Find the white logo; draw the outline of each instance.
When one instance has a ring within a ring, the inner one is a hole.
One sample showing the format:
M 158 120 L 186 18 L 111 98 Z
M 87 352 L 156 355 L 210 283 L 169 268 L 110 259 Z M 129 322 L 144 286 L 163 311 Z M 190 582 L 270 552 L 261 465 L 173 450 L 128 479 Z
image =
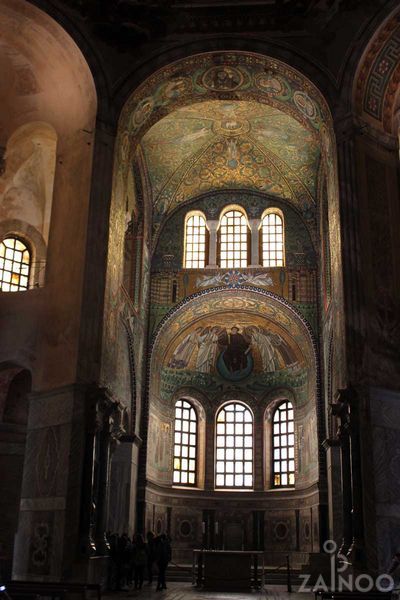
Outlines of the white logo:
M 300 592 L 313 593 L 319 591 L 323 592 L 344 591 L 370 592 L 374 588 L 380 592 L 386 592 L 391 591 L 394 587 L 394 582 L 392 577 L 388 574 L 381 574 L 375 579 L 369 574 L 360 574 L 355 577 L 351 572 L 345 576 L 341 575 L 348 567 L 352 563 L 349 563 L 347 557 L 340 553 L 336 554 L 337 548 L 336 542 L 332 540 L 326 540 L 323 545 L 323 549 L 325 553 L 330 555 L 330 576 L 328 582 L 321 573 L 312 587 L 308 586 L 311 574 L 302 574 L 299 576 L 302 582 L 298 590 Z

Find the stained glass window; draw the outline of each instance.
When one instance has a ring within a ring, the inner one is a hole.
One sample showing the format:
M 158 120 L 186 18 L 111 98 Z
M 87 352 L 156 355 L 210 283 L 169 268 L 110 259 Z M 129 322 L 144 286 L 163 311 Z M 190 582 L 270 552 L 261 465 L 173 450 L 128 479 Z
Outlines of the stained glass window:
M 31 263 L 30 253 L 27 247 L 19 238 L 10 237 L 0 241 L 0 290 L 6 292 L 12 292 L 16 291 L 27 290 L 29 285 L 30 261 Z
M 241 403 L 234 402 L 226 405 L 218 412 L 216 423 L 216 441 L 215 484 L 216 488 L 253 488 L 253 418 L 249 409 Z
M 219 232 L 220 240 L 220 266 L 223 268 L 240 268 L 247 267 L 248 241 L 248 227 L 246 217 L 241 211 L 232 209 L 224 213 L 221 219 Z
M 283 487 L 294 486 L 295 482 L 295 453 L 294 430 L 294 416 L 293 407 L 290 402 L 286 401 L 279 405 L 275 411 L 273 419 L 273 483 L 274 487 Z
M 196 485 L 197 442 L 197 417 L 195 409 L 188 401 L 181 399 L 176 402 L 175 407 L 174 449 L 173 466 L 173 481 L 174 485 L 180 485 L 191 486 Z
M 278 212 L 269 212 L 263 217 L 261 226 L 262 232 L 262 263 L 264 267 L 277 267 L 284 266 L 284 240 L 283 219 Z
M 186 219 L 185 244 L 185 249 L 184 268 L 204 268 L 206 261 L 206 222 L 204 217 L 200 214 L 189 214 Z

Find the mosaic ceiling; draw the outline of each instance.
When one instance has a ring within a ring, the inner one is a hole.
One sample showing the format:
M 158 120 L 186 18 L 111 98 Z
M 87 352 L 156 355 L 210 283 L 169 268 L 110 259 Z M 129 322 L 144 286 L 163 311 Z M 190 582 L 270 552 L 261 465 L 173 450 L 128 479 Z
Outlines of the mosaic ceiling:
M 400 76 L 400 10 L 385 23 L 378 33 L 371 41 L 362 61 L 355 84 L 355 101 L 358 113 L 369 120 L 375 126 L 380 126 L 389 133 L 397 133 L 393 129 L 394 121 L 393 117 L 398 103 Z
M 211 100 L 178 109 L 157 122 L 144 136 L 141 144 L 151 182 L 155 222 L 180 204 L 202 193 L 216 189 L 253 189 L 288 199 L 303 210 L 313 205 L 316 191 L 316 183 L 320 154 L 318 136 L 292 116 L 273 106 L 252 101 L 233 101 Z

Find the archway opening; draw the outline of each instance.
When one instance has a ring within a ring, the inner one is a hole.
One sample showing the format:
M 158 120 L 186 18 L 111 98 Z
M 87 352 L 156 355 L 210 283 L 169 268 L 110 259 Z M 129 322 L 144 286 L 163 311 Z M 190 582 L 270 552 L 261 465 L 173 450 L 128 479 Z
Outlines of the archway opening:
M 320 537 L 319 519 L 321 499 L 316 491 L 310 514 L 288 512 L 284 535 L 275 533 L 278 516 L 271 503 L 271 492 L 278 494 L 265 467 L 268 426 L 263 425 L 268 396 L 283 389 L 293 395 L 296 443 L 282 441 L 282 453 L 296 448 L 295 490 L 317 489 L 324 466 L 318 450 L 324 430 L 324 415 L 318 368 L 324 349 L 317 355 L 312 339 L 329 336 L 333 326 L 341 332 L 341 273 L 336 174 L 332 120 L 324 98 L 312 83 L 289 66 L 268 57 L 242 52 L 222 52 L 192 56 L 158 71 L 138 88 L 123 108 L 117 142 L 110 242 L 103 359 L 110 384 L 118 317 L 129 317 L 137 333 L 135 359 L 140 362 L 140 351 L 153 340 L 147 364 L 148 388 L 143 378 L 137 383 L 140 402 L 137 412 L 144 441 L 140 455 L 138 529 L 157 523 L 175 535 L 182 555 L 201 542 L 204 528 L 210 536 L 210 524 L 229 519 L 222 509 L 218 515 L 202 501 L 198 485 L 173 485 L 174 458 L 190 470 L 190 450 L 198 446 L 182 428 L 191 426 L 190 419 L 175 422 L 175 404 L 178 398 L 196 398 L 205 414 L 206 453 L 201 459 L 205 470 L 200 489 L 229 503 L 229 491 L 217 489 L 214 430 L 212 408 L 224 401 L 238 401 L 257 409 L 251 450 L 260 452 L 261 460 L 238 463 L 238 470 L 255 466 L 246 495 L 266 494 L 261 516 L 257 515 L 258 542 L 250 535 L 243 544 L 252 548 L 268 537 L 270 554 L 278 561 L 279 552 L 296 550 L 290 543 L 304 519 L 313 533 L 306 550 L 319 549 Z M 124 231 L 138 242 L 132 250 L 136 278 L 130 296 L 131 308 L 118 309 L 116 300 L 123 277 Z M 179 512 L 169 509 L 170 497 L 190 493 L 191 504 Z M 253 522 L 244 504 L 235 519 Z M 191 522 L 190 533 L 181 532 L 181 522 Z M 233 481 L 240 482 L 242 476 L 233 465 Z M 322 246 L 330 249 L 329 259 L 322 260 Z M 231 447 L 222 448 L 228 465 Z M 216 543 L 215 529 L 207 543 Z M 321 210 L 328 213 L 322 225 Z M 151 308 L 146 322 L 146 303 Z M 249 442 L 244 436 L 242 451 Z

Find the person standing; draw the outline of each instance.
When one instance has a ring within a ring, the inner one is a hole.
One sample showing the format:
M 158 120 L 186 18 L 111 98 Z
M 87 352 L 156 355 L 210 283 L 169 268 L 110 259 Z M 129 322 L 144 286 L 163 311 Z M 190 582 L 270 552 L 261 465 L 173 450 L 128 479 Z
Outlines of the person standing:
M 166 571 L 169 563 L 171 559 L 171 546 L 169 540 L 165 534 L 161 534 L 158 539 L 156 550 L 156 561 L 158 569 L 158 577 L 157 586 L 156 590 L 159 591 L 163 589 L 167 589 L 166 582 Z
M 155 536 L 152 531 L 148 531 L 146 535 L 147 541 L 147 574 L 148 584 L 151 585 L 153 580 L 153 564 L 155 560 Z
M 144 576 L 144 570 L 147 563 L 147 555 L 146 546 L 142 535 L 138 533 L 135 537 L 134 562 L 134 589 L 141 589 L 143 584 Z

